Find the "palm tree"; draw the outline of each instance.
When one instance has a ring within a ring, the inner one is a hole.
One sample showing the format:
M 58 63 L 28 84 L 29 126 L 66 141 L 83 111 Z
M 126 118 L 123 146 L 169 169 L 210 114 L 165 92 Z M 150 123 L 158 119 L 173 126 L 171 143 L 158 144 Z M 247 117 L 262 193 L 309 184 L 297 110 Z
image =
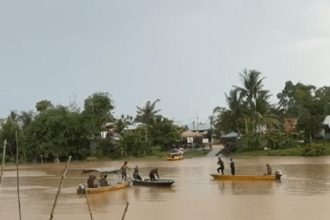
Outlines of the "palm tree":
M 240 95 L 241 100 L 243 105 L 245 105 L 244 111 L 248 117 L 244 119 L 246 127 L 246 132 L 250 131 L 255 134 L 257 126 L 269 125 L 273 125 L 279 123 L 274 114 L 270 114 L 271 106 L 268 101 L 270 97 L 269 91 L 263 89 L 263 83 L 264 77 L 260 78 L 261 72 L 254 70 L 249 70 L 249 71 L 245 69 L 240 75 L 243 83 L 243 87 L 234 86 Z
M 232 89 L 229 93 L 229 95 L 225 94 L 226 95 L 226 99 L 230 112 L 230 117 L 233 122 L 234 122 L 235 126 L 235 131 L 236 129 L 239 133 L 240 131 L 241 123 L 244 119 L 246 114 L 246 105 L 245 107 L 244 102 L 243 98 L 244 98 L 243 94 L 239 89 L 235 88 L 236 89 Z
M 159 103 L 160 101 L 160 99 L 158 99 L 153 102 L 147 101 L 144 107 L 138 107 L 137 105 L 137 115 L 135 121 L 137 122 L 141 122 L 147 124 L 151 124 L 158 112 L 160 112 L 160 110 L 156 110 L 155 107 L 158 101 Z

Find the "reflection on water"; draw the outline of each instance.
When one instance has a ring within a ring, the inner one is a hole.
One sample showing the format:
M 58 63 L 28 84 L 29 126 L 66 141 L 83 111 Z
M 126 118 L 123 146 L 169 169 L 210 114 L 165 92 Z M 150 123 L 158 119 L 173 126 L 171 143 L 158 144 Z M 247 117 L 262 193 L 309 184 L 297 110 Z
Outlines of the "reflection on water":
M 247 157 L 235 158 L 238 174 L 244 174 L 259 175 L 265 173 L 265 164 L 270 163 L 274 170 L 283 170 L 282 182 L 254 181 L 214 181 L 209 174 L 216 171 L 216 158 L 209 158 L 205 157 L 172 162 L 166 161 L 139 161 L 129 162 L 130 167 L 139 166 L 141 175 L 146 178 L 151 167 L 158 167 L 161 178 L 175 179 L 175 184 L 169 188 L 134 186 L 120 190 L 88 195 L 94 219 L 120 219 L 125 207 L 126 201 L 131 202 L 125 219 L 165 220 L 172 219 L 187 219 L 191 220 L 208 219 L 219 219 L 219 215 L 224 219 L 298 219 L 329 219 L 330 211 L 326 206 L 330 201 L 330 157 L 311 158 L 293 157 Z M 20 182 L 22 211 L 23 219 L 31 220 L 48 219 L 55 197 L 59 183 L 65 164 L 42 164 L 22 167 L 20 171 Z M 87 167 L 120 166 L 122 161 L 109 162 L 77 163 L 70 164 L 70 169 L 67 174 L 55 211 L 55 219 L 70 220 L 78 220 L 90 219 L 85 196 L 76 194 L 76 186 L 80 183 L 86 183 L 86 176 L 81 175 L 81 169 Z M 16 172 L 10 167 L 5 173 L 3 184 L 0 188 L 0 219 L 17 219 Z M 109 175 L 110 181 L 115 182 L 119 180 L 120 175 Z M 226 167 L 225 172 L 229 173 L 228 167 L 229 160 L 224 158 Z
M 224 194 L 243 195 L 251 195 L 255 194 L 260 195 L 271 195 L 278 185 L 282 182 L 264 181 L 255 182 L 253 181 L 216 181 L 219 186 L 220 191 Z

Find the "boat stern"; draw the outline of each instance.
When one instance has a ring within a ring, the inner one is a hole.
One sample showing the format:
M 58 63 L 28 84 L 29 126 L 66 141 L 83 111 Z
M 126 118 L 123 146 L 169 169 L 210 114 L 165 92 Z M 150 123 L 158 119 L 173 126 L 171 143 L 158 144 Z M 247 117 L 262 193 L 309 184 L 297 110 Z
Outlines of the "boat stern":
M 79 184 L 78 188 L 77 189 L 77 194 L 85 194 L 86 193 L 85 186 L 83 184 Z
M 276 170 L 275 173 L 275 179 L 279 181 L 281 180 L 282 174 L 281 170 Z

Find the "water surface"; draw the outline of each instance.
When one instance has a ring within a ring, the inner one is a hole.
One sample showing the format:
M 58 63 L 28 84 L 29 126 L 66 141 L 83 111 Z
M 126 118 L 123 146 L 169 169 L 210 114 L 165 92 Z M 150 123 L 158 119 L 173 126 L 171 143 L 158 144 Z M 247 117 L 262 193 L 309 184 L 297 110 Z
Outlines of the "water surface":
M 201 158 L 185 159 L 181 161 L 149 160 L 129 161 L 130 168 L 139 165 L 141 175 L 146 178 L 150 168 L 158 167 L 161 178 L 175 179 L 175 184 L 170 188 L 162 188 L 135 186 L 116 191 L 89 195 L 94 220 L 119 220 L 122 216 L 127 200 L 130 204 L 125 219 L 162 220 L 174 219 L 191 220 L 246 219 L 263 220 L 292 219 L 307 220 L 314 219 L 323 220 L 330 219 L 330 211 L 328 207 L 330 203 L 330 157 L 307 158 L 299 157 L 239 157 L 235 159 L 238 174 L 263 174 L 266 170 L 266 163 L 271 164 L 273 170 L 281 170 L 284 175 L 281 182 L 252 182 L 214 181 L 209 174 L 215 172 L 217 167 L 217 157 L 205 157 Z M 22 215 L 24 220 L 35 220 L 48 219 L 52 208 L 65 163 L 55 164 L 20 166 L 20 180 Z M 76 195 L 77 184 L 86 182 L 86 176 L 81 175 L 81 168 L 88 168 L 110 166 L 120 167 L 122 161 L 109 161 L 107 162 L 71 163 L 54 213 L 54 219 L 67 220 L 86 220 L 90 219 L 85 196 Z M 0 219 L 13 220 L 18 218 L 18 211 L 16 185 L 16 172 L 14 167 L 7 166 L 5 171 L 3 184 L 0 188 Z M 229 158 L 224 158 L 225 164 L 225 172 L 229 174 Z M 110 181 L 115 182 L 120 178 L 116 175 L 110 175 Z

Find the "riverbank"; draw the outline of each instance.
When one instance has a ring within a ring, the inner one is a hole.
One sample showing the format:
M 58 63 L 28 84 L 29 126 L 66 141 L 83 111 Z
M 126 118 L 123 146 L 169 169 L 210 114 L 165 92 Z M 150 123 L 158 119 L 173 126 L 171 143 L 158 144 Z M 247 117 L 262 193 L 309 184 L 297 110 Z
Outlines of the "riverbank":
M 330 143 L 314 143 L 312 144 L 300 145 L 300 146 L 293 148 L 281 149 L 271 150 L 271 149 L 256 151 L 250 151 L 238 152 L 234 153 L 235 155 L 250 156 L 330 156 Z
M 134 157 L 134 156 L 115 158 L 117 159 L 110 159 L 114 161 L 125 160 L 131 161 L 138 160 L 165 160 L 169 153 L 167 152 L 158 152 L 152 155 L 148 155 L 141 157 Z M 207 155 L 210 151 L 210 149 L 207 149 L 197 148 L 195 149 L 186 149 L 184 152 L 184 158 L 186 159 L 199 157 L 203 157 Z M 109 160 L 109 158 L 105 157 L 89 157 L 84 161 L 102 161 Z

